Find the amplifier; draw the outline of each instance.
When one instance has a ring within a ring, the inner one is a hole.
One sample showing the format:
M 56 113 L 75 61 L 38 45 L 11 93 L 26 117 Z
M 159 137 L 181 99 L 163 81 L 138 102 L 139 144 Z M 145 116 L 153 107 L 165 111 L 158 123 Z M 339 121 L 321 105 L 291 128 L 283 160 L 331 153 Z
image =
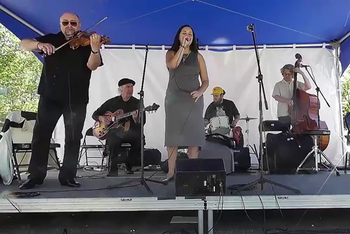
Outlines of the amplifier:
M 283 123 L 277 120 L 266 120 L 262 122 L 262 130 L 263 132 L 270 131 L 280 131 L 285 132 L 289 131 L 290 127 L 290 124 Z
M 223 159 L 219 158 L 204 158 L 200 159 L 181 159 L 176 161 L 176 165 L 175 186 L 177 196 L 214 196 L 224 195 L 225 191 L 226 179 L 226 173 L 224 164 Z

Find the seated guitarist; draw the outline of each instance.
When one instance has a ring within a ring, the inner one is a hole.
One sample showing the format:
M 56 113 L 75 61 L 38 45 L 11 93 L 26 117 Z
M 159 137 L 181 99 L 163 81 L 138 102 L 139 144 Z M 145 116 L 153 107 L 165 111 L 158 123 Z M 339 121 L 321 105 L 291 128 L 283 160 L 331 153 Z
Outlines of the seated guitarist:
M 124 131 L 119 128 L 114 128 L 109 131 L 107 135 L 106 142 L 108 145 L 110 152 L 111 164 L 111 168 L 108 176 L 113 176 L 118 174 L 117 161 L 117 157 L 122 143 L 130 143 L 131 147 L 127 161 L 125 163 L 126 167 L 126 171 L 128 174 L 132 174 L 132 166 L 140 160 L 141 148 L 140 136 L 141 132 L 141 127 L 136 114 L 125 118 L 120 121 L 126 129 Z M 115 116 L 138 110 L 139 106 L 139 99 L 133 97 L 133 88 L 136 82 L 127 78 L 123 78 L 118 83 L 120 95 L 112 98 L 108 100 L 104 103 L 93 113 L 92 118 L 105 124 L 105 125 L 109 125 L 111 118 L 110 116 L 105 116 L 106 112 L 110 112 L 115 114 Z M 144 123 L 146 122 L 146 118 L 144 114 Z
M 291 124 L 291 114 L 290 110 L 293 105 L 293 99 L 292 101 L 293 96 L 294 84 L 294 72 L 299 73 L 303 77 L 304 83 L 297 81 L 297 88 L 301 89 L 305 91 L 309 90 L 311 87 L 309 80 L 303 72 L 299 68 L 295 68 L 292 64 L 286 64 L 281 68 L 281 72 L 283 77 L 283 79 L 275 84 L 272 96 L 278 103 L 277 110 L 278 120 L 286 124 Z

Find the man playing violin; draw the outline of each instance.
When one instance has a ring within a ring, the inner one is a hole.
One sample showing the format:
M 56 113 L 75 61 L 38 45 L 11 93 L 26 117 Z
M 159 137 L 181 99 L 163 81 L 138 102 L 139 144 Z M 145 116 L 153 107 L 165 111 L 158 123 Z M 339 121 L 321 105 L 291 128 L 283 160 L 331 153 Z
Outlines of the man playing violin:
M 64 13 L 60 19 L 60 32 L 47 34 L 33 39 L 23 39 L 20 46 L 27 51 L 38 51 L 45 54 L 43 68 L 38 89 L 39 98 L 37 118 L 34 129 L 32 143 L 32 154 L 29 167 L 29 175 L 27 181 L 20 186 L 20 189 L 29 189 L 42 184 L 46 176 L 50 141 L 54 129 L 61 115 L 63 115 L 65 127 L 65 139 L 63 164 L 58 177 L 60 184 L 64 186 L 75 187 L 81 186 L 75 179 L 77 167 L 80 144 L 86 113 L 86 107 L 89 100 L 88 94 L 89 90 L 89 84 L 92 71 L 103 65 L 102 58 L 100 54 L 101 38 L 97 33 L 90 36 L 90 46 L 81 46 L 73 50 L 68 43 L 60 49 L 56 49 L 74 37 L 81 30 L 81 23 L 79 18 L 76 14 L 70 13 Z
M 137 164 L 136 160 L 140 161 L 141 149 L 141 125 L 138 116 L 139 103 L 140 103 L 139 99 L 133 97 L 133 89 L 136 82 L 128 78 L 123 78 L 118 83 L 120 95 L 112 98 L 103 103 L 92 115 L 93 120 L 103 123 L 106 127 L 110 124 L 112 119 L 110 115 L 106 115 L 107 112 L 110 112 L 117 116 L 131 112 L 136 111 L 133 115 L 120 120 L 119 123 L 128 129 L 124 130 L 119 128 L 112 129 L 108 132 L 106 142 L 109 148 L 110 154 L 110 170 L 107 176 L 114 176 L 118 174 L 118 161 L 117 159 L 120 149 L 122 143 L 129 143 L 131 146 L 128 159 L 125 163 L 127 174 L 133 174 L 132 170 L 133 164 Z M 144 112 L 144 125 L 146 122 L 146 116 Z
M 272 96 L 278 102 L 277 111 L 278 119 L 283 123 L 291 125 L 291 114 L 289 110 L 294 104 L 292 98 L 293 98 L 294 82 L 293 83 L 294 72 L 301 74 L 303 78 L 304 83 L 297 81 L 297 88 L 301 89 L 305 91 L 309 90 L 311 87 L 309 80 L 304 73 L 299 68 L 295 68 L 292 64 L 286 64 L 281 68 L 281 72 L 283 77 L 283 79 L 275 84 Z

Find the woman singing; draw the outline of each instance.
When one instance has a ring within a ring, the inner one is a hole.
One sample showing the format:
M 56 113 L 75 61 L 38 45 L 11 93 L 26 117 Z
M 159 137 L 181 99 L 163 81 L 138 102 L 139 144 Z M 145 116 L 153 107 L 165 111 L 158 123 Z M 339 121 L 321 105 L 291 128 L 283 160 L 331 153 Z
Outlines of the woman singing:
M 163 182 L 172 180 L 174 176 L 174 171 L 178 148 L 179 146 L 188 147 L 188 154 L 189 158 L 198 158 L 198 148 L 203 145 L 205 138 L 203 113 L 204 103 L 202 95 L 208 87 L 209 83 L 206 66 L 203 56 L 198 51 L 197 39 L 193 30 L 189 25 L 183 25 L 177 32 L 172 46 L 166 54 L 166 64 L 169 71 L 169 80 L 165 100 L 165 112 L 166 116 L 165 133 L 165 143 L 168 153 L 168 166 L 169 170 L 166 178 L 162 179 Z M 199 80 L 200 75 L 201 83 Z

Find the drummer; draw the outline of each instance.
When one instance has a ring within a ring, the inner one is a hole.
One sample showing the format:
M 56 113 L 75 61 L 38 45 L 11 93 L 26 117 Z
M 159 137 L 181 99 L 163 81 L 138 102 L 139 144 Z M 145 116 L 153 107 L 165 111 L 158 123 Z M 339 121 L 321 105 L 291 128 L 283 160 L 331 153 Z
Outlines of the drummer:
M 226 99 L 224 99 L 225 91 L 220 87 L 215 87 L 212 92 L 213 100 L 213 102 L 208 106 L 206 110 L 204 119 L 205 121 L 205 126 L 206 126 L 210 123 L 210 119 L 221 116 L 227 116 L 229 120 L 229 124 L 231 128 L 234 128 L 238 122 L 240 118 L 240 114 L 236 106 L 233 101 Z

